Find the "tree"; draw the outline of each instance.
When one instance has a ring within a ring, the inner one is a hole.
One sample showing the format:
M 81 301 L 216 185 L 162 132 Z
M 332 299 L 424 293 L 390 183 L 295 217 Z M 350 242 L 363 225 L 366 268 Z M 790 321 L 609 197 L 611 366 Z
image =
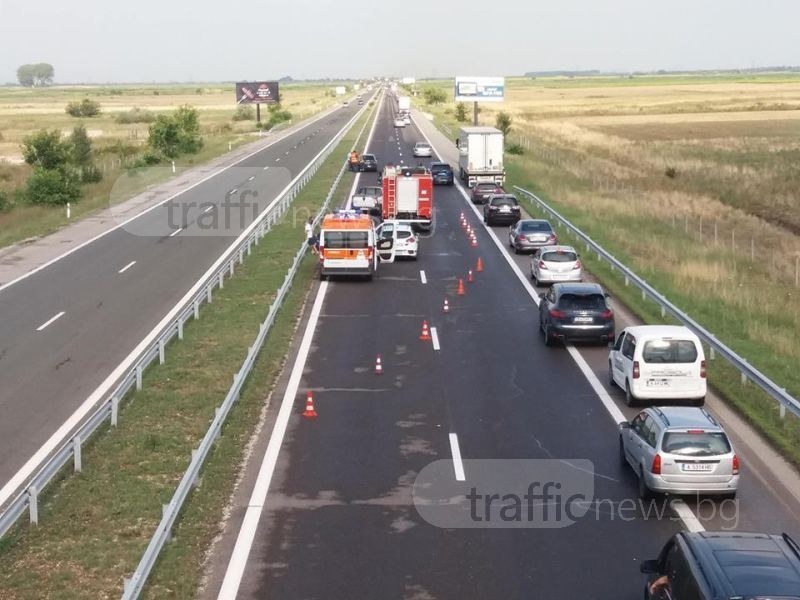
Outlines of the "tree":
M 49 169 L 36 166 L 27 181 L 26 196 L 30 202 L 36 204 L 61 205 L 80 199 L 81 193 L 77 177 L 74 173 L 63 167 L 55 169 Z
M 455 112 L 455 117 L 458 122 L 466 122 L 468 118 L 466 105 L 462 102 L 457 102 Z
M 190 106 L 182 106 L 172 115 L 159 115 L 150 126 L 148 144 L 155 151 L 169 158 L 174 158 L 183 153 L 196 153 L 202 146 L 203 142 L 200 132 L 198 111 Z
M 502 111 L 497 114 L 495 124 L 496 128 L 503 132 L 504 136 L 508 136 L 511 130 L 512 121 L 512 117 L 508 114 Z
M 54 169 L 65 165 L 69 157 L 69 148 L 61 139 L 61 133 L 57 130 L 48 131 L 43 130 L 24 138 L 22 146 L 22 150 L 24 161 L 35 167 L 41 167 L 47 169 Z
M 447 94 L 444 90 L 437 88 L 426 88 L 423 92 L 423 96 L 428 104 L 439 104 L 445 102 L 447 99 Z
M 52 83 L 54 76 L 54 70 L 53 66 L 47 63 L 39 63 L 35 64 L 29 64 L 21 65 L 17 70 L 17 77 L 20 85 L 27 87 L 42 86 L 48 85 Z
M 66 113 L 74 117 L 94 117 L 100 114 L 101 108 L 99 103 L 88 98 L 86 98 L 79 102 L 70 102 L 65 109 Z
M 88 135 L 84 125 L 79 125 L 74 128 L 69 140 L 70 150 L 70 157 L 73 164 L 80 166 L 86 166 L 91 162 L 92 154 L 92 142 Z

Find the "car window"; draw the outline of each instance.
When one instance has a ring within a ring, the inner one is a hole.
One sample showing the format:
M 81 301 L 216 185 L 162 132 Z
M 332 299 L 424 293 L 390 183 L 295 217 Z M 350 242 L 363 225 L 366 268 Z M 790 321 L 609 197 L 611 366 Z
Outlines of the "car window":
M 667 432 L 662 443 L 663 450 L 668 453 L 686 456 L 715 456 L 730 453 L 731 447 L 728 438 L 723 432 Z
M 544 221 L 525 221 L 520 223 L 520 227 L 523 232 L 551 232 L 552 229 L 549 223 Z
M 694 363 L 698 357 L 697 347 L 692 340 L 670 340 L 660 339 L 658 340 L 650 340 L 646 342 L 642 351 L 642 357 L 645 363 Z
M 659 433 L 658 427 L 651 416 L 647 415 L 645 419 L 645 423 L 642 437 L 647 444 L 654 448 L 655 448 L 657 441 L 658 431 Z
M 326 231 L 324 234 L 324 247 L 332 249 L 356 249 L 368 247 L 368 231 Z
M 494 206 L 516 206 L 517 202 L 515 198 L 502 196 L 500 197 L 496 197 L 492 198 L 491 203 Z
M 475 186 L 475 190 L 484 193 L 488 192 L 495 191 L 498 189 L 494 184 L 478 184 Z
M 411 237 L 412 233 L 410 231 L 404 230 L 399 230 L 397 235 L 398 239 L 405 239 Z
M 546 299 L 551 303 L 555 303 L 556 299 L 555 298 L 555 291 L 551 288 L 547 293 Z
M 631 422 L 631 429 L 638 434 L 641 435 L 644 427 L 645 417 L 645 413 L 639 413 Z
M 667 555 L 665 566 L 665 573 L 668 578 L 668 584 L 666 594 L 661 597 L 679 600 L 702 600 L 702 596 L 697 582 L 681 547 L 677 542 L 672 547 Z
M 568 251 L 549 251 L 542 255 L 541 259 L 547 262 L 565 263 L 577 261 L 577 257 L 576 253 Z
M 636 346 L 636 341 L 634 337 L 628 334 L 623 342 L 621 351 L 624 356 L 629 359 L 633 360 L 635 350 Z
M 597 294 L 578 294 L 564 293 L 559 300 L 559 308 L 566 310 L 602 310 L 606 309 L 604 296 Z
M 621 349 L 623 340 L 625 335 L 624 332 L 620 334 L 619 335 L 614 345 L 614 350 L 618 351 Z

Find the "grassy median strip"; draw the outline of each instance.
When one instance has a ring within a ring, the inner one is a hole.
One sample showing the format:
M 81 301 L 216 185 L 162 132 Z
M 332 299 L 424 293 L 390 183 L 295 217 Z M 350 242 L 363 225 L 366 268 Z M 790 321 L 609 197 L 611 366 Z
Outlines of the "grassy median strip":
M 161 517 L 161 506 L 169 501 L 189 462 L 191 450 L 198 445 L 241 364 L 304 236 L 302 224 L 309 214 L 318 212 L 343 161 L 368 115 L 358 121 L 293 204 L 285 217 L 260 243 L 222 290 L 217 290 L 212 304 L 203 308 L 200 320 L 186 324 L 184 341 L 169 345 L 166 363 L 146 371 L 143 390 L 132 395 L 124 405 L 117 430 L 94 438 L 83 450 L 84 472 L 67 476 L 47 490 L 40 503 L 40 526 L 18 525 L 0 545 L 0 599 L 116 598 L 121 595 L 123 578 L 132 574 Z M 193 598 L 200 580 L 203 554 L 215 535 L 264 400 L 280 371 L 315 268 L 313 257 L 307 256 L 239 400 L 230 414 L 225 430 L 204 468 L 201 481 L 186 506 L 174 534 L 153 575 L 147 597 Z M 337 191 L 337 200 L 353 177 L 348 174 Z

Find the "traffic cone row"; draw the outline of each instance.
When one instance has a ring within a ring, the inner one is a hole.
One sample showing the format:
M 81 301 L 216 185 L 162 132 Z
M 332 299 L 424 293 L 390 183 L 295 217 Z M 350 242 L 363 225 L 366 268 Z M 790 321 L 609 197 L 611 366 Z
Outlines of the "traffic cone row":
M 419 335 L 419 339 L 423 341 L 427 341 L 431 340 L 428 323 L 425 319 L 422 325 L 422 331 L 420 337 Z
M 445 314 L 449 313 L 450 309 L 449 306 L 449 302 L 447 297 L 445 297 L 444 300 L 443 307 L 443 311 Z

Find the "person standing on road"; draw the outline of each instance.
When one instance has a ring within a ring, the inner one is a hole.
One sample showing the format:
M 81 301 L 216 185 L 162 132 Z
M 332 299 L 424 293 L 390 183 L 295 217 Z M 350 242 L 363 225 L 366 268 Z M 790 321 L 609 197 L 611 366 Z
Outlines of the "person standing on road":
M 313 222 L 313 218 L 309 217 L 304 227 L 308 246 L 310 246 L 314 254 L 319 254 L 317 239 L 314 233 Z

